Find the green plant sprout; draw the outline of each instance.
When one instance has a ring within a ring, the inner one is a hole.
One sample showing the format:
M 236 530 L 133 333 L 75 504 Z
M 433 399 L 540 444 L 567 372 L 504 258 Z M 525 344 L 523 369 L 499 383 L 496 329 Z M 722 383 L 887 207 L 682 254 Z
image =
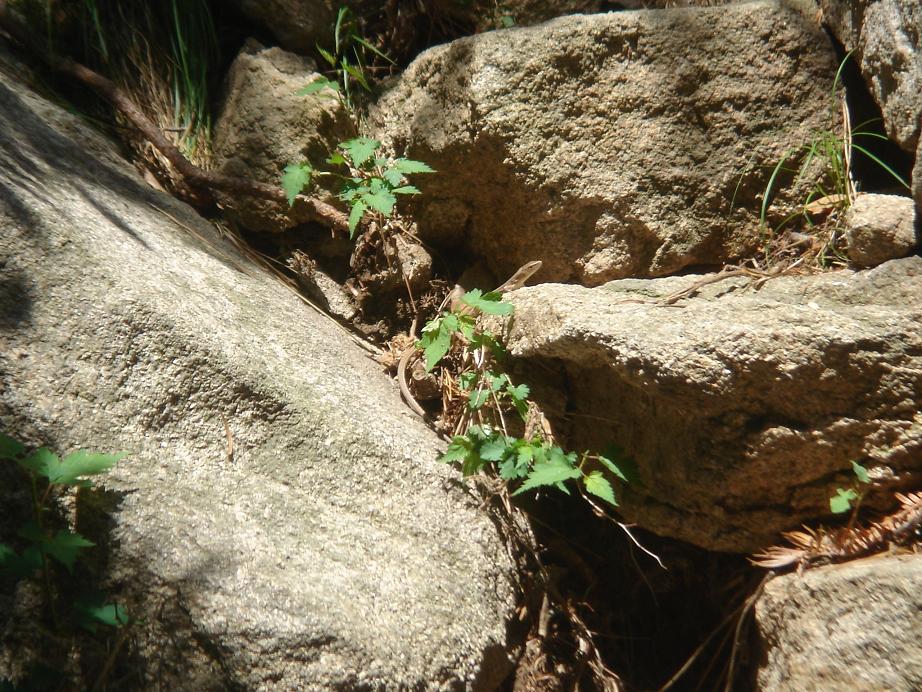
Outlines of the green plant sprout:
M 829 499 L 830 511 L 835 514 L 841 514 L 847 512 L 851 509 L 853 513 L 852 521 L 867 491 L 867 487 L 871 481 L 869 474 L 866 468 L 852 460 L 851 464 L 855 478 L 849 489 L 838 488 L 836 494 Z
M 568 481 L 578 481 L 580 490 L 601 499 L 613 507 L 619 506 L 614 489 L 604 472 L 623 482 L 629 482 L 629 461 L 617 447 L 604 454 L 567 452 L 544 439 L 540 433 L 530 434 L 521 437 L 509 434 L 503 411 L 514 411 L 527 431 L 532 407 L 528 399 L 530 391 L 526 384 L 515 385 L 508 374 L 493 369 L 506 352 L 500 340 L 488 330 L 481 328 L 476 319 L 477 314 L 508 316 L 513 313 L 513 305 L 502 300 L 500 292 L 483 293 L 475 288 L 460 298 L 461 305 L 431 321 L 425 326 L 417 346 L 423 351 L 427 372 L 431 370 L 451 352 L 453 343 L 460 343 L 471 357 L 456 379 L 458 387 L 467 397 L 466 411 L 461 422 L 468 421 L 463 434 L 456 434 L 439 460 L 444 463 L 460 463 L 463 476 L 468 477 L 492 467 L 507 484 L 517 486 L 512 494 L 517 495 L 544 487 L 553 487 L 569 495 Z
M 93 486 L 87 477 L 103 473 L 125 457 L 125 453 L 111 455 L 79 450 L 61 459 L 49 449 L 43 447 L 27 454 L 25 446 L 0 432 L 0 461 L 13 461 L 28 473 L 31 490 L 32 518 L 16 532 L 25 546 L 19 551 L 6 544 L 0 542 L 0 570 L 5 570 L 20 578 L 38 575 L 41 580 L 45 601 L 56 628 L 61 628 L 61 623 L 54 591 L 52 587 L 53 563 L 63 566 L 69 574 L 73 573 L 75 563 L 87 548 L 94 546 L 93 542 L 68 528 L 53 529 L 48 517 L 54 493 L 68 487 L 85 489 Z M 118 628 L 129 622 L 123 607 L 108 602 L 104 594 L 94 592 L 74 601 L 72 608 L 77 624 L 93 633 L 100 624 Z
M 321 88 L 329 88 L 338 93 L 348 108 L 354 108 L 354 84 L 370 93 L 372 89 L 368 74 L 370 67 L 366 51 L 367 51 L 393 65 L 395 61 L 360 35 L 358 18 L 348 7 L 340 6 L 334 28 L 334 45 L 330 51 L 316 45 L 317 51 L 337 75 L 337 81 L 324 78 L 323 83 L 314 82 L 301 90 L 298 94 L 309 94 L 318 92 Z
M 303 190 L 309 187 L 314 176 L 323 175 L 334 175 L 343 181 L 338 197 L 350 207 L 349 222 L 350 239 L 354 237 L 358 224 L 366 213 L 380 216 L 379 220 L 391 217 L 399 195 L 417 195 L 420 191 L 415 186 L 408 184 L 407 175 L 435 172 L 428 165 L 422 162 L 404 158 L 391 158 L 377 155 L 382 143 L 374 139 L 359 137 L 338 144 L 336 151 L 326 160 L 327 165 L 346 167 L 346 174 L 315 170 L 308 161 L 287 166 L 281 178 L 282 185 L 290 205 Z

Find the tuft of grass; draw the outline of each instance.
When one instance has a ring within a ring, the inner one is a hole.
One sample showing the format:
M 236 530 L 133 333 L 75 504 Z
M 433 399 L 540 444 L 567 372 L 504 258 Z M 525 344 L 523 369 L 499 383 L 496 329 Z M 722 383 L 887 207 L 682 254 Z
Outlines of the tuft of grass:
M 122 0 L 12 0 L 11 5 L 24 16 L 38 36 L 44 36 L 49 50 L 70 56 L 112 79 L 174 142 L 195 163 L 206 166 L 210 157 L 211 120 L 210 109 L 210 79 L 220 57 L 215 27 L 207 0 L 163 0 L 156 2 L 126 2 Z M 129 129 L 123 131 L 132 146 L 144 161 L 163 172 L 169 168 L 150 146 L 132 137 Z
M 797 222 L 817 240 L 809 245 L 818 266 L 825 267 L 847 261 L 841 249 L 843 212 L 854 202 L 857 190 L 851 174 L 851 157 L 853 151 L 858 151 L 873 161 L 908 190 L 909 184 L 887 164 L 855 139 L 870 138 L 887 139 L 884 135 L 864 129 L 878 119 L 869 120 L 852 127 L 844 97 L 842 74 L 851 52 L 841 62 L 836 73 L 830 93 L 829 119 L 832 124 L 830 128 L 813 132 L 809 142 L 787 150 L 772 170 L 762 196 L 759 217 L 764 258 L 767 263 L 786 253 L 783 231 Z M 821 173 L 797 209 L 772 227 L 769 223 L 769 212 L 783 178 L 793 175 L 793 185 L 797 185 L 816 170 L 819 165 Z M 821 224 L 814 223 L 816 215 L 825 218 Z

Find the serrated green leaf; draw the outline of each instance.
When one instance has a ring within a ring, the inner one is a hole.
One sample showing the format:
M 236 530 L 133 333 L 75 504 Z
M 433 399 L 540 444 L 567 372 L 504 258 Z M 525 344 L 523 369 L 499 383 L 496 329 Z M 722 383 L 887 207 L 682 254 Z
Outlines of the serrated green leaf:
M 480 408 L 488 401 L 490 392 L 484 389 L 479 389 L 471 394 L 468 403 L 469 409 L 473 411 Z
M 565 463 L 546 463 L 534 465 L 526 480 L 520 488 L 512 494 L 517 495 L 541 486 L 556 485 L 570 479 L 578 478 L 582 475 L 581 471 Z
M 612 487 L 601 471 L 594 471 L 584 478 L 584 483 L 586 491 L 604 500 L 613 506 L 618 506 Z
M 422 337 L 416 345 L 424 351 L 426 362 L 426 371 L 430 372 L 435 366 L 450 350 L 452 336 L 458 324 L 457 318 L 449 313 L 431 322 L 424 327 Z
M 461 373 L 458 378 L 459 385 L 463 391 L 470 391 L 479 379 L 479 374 L 473 371 Z
M 628 478 L 617 464 L 616 464 L 610 459 L 600 454 L 597 458 L 614 476 L 625 482 L 629 482 Z
M 830 509 L 832 513 L 839 514 L 849 511 L 851 507 L 851 502 L 857 499 L 858 495 L 853 489 L 844 490 L 838 487 L 836 496 L 830 498 L 829 503 Z
M 356 229 L 366 210 L 366 205 L 361 201 L 355 201 L 352 205 L 348 219 L 350 235 L 350 240 L 354 237 Z
M 380 189 L 372 193 L 367 193 L 362 196 L 363 201 L 369 206 L 385 216 L 390 216 L 397 201 L 395 196 L 388 190 Z
M 468 477 L 477 474 L 483 469 L 485 462 L 476 450 L 472 450 L 465 459 L 462 464 L 462 472 L 463 476 Z
M 313 169 L 307 162 L 299 164 L 293 164 L 286 166 L 281 177 L 281 183 L 284 190 L 290 206 L 292 206 L 296 198 L 305 188 L 309 186 Z
M 314 94 L 324 89 L 330 89 L 336 92 L 340 92 L 341 89 L 338 83 L 322 76 L 318 78 L 296 92 L 296 96 L 305 96 Z
M 13 459 L 25 453 L 25 446 L 16 440 L 0 432 L 0 459 Z
M 383 172 L 382 176 L 392 188 L 398 188 L 403 180 L 403 175 L 398 171 L 392 168 Z
M 866 468 L 854 461 L 851 462 L 853 471 L 859 482 L 866 484 L 870 483 L 871 481 L 869 474 Z
M 633 484 L 640 484 L 639 472 L 636 463 L 631 457 L 627 455 L 624 449 L 617 445 L 612 444 L 608 446 L 603 454 L 598 455 L 600 459 L 604 456 L 610 463 L 617 467 L 618 471 L 616 471 L 603 462 L 610 471 L 625 482 Z
M 43 548 L 47 554 L 53 557 L 66 567 L 69 572 L 73 572 L 73 565 L 77 557 L 80 550 L 96 545 L 79 534 L 71 532 L 68 530 L 59 530 L 53 538 L 44 540 Z
M 438 461 L 442 463 L 450 463 L 463 460 L 468 455 L 472 448 L 470 440 L 463 436 L 454 436 L 445 453 L 439 457 Z
M 393 168 L 405 175 L 420 173 L 434 173 L 436 171 L 423 162 L 404 158 L 397 158 L 392 164 Z
M 43 447 L 36 450 L 29 455 L 22 459 L 17 460 L 17 463 L 24 468 L 40 476 L 47 477 L 59 467 L 61 463 L 57 455 L 47 448 Z
M 480 289 L 473 289 L 462 296 L 461 301 L 466 304 L 477 309 L 486 314 L 497 315 L 507 315 L 512 313 L 514 309 L 512 304 L 502 301 L 501 294 L 494 292 L 483 294 Z
M 414 186 L 410 185 L 405 185 L 403 186 L 397 187 L 392 190 L 393 194 L 414 195 L 421 194 L 420 190 Z
M 373 156 L 375 152 L 381 145 L 379 141 L 369 138 L 363 137 L 359 137 L 340 143 L 339 148 L 344 151 L 355 167 L 359 168 Z
M 509 458 L 500 463 L 498 467 L 500 477 L 506 481 L 511 481 L 520 477 L 518 470 L 518 466 L 515 459 Z
M 503 459 L 507 454 L 509 447 L 508 441 L 500 437 L 485 442 L 480 448 L 479 454 L 483 460 L 497 462 Z
M 97 453 L 86 450 L 79 450 L 66 457 L 60 465 L 53 472 L 49 469 L 49 482 L 59 484 L 72 484 L 79 478 L 103 473 L 127 456 L 127 452 L 122 452 L 112 455 Z
M 520 384 L 516 386 L 511 385 L 513 384 L 509 380 L 506 390 L 513 399 L 514 400 L 526 400 L 530 393 L 530 388 L 525 384 Z

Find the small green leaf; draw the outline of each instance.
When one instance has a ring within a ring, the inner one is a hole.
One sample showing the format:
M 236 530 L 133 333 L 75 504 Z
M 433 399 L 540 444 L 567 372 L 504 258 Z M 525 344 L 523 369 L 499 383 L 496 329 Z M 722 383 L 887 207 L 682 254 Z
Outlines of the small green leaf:
M 350 235 L 350 239 L 354 238 L 356 229 L 364 214 L 367 208 L 364 202 L 360 201 L 355 201 L 352 205 L 348 220 Z
M 42 447 L 36 450 L 31 454 L 24 458 L 17 461 L 19 465 L 31 471 L 37 475 L 48 478 L 60 465 L 60 461 L 56 454 L 47 448 Z
M 0 434 L 0 459 L 13 459 L 25 453 L 25 446 L 16 440 L 1 433 Z
M 485 294 L 479 289 L 473 289 L 462 296 L 461 301 L 466 304 L 477 309 L 486 314 L 499 315 L 507 315 L 512 313 L 514 309 L 513 305 L 502 301 L 501 293 L 495 292 Z
M 870 483 L 871 481 L 869 474 L 866 468 L 854 461 L 851 462 L 853 471 L 859 482 L 866 484 Z
M 69 572 L 73 572 L 73 565 L 80 550 L 89 547 L 96 545 L 95 544 L 77 533 L 73 533 L 67 530 L 59 530 L 52 539 L 45 539 L 43 547 L 46 552 L 60 562 L 67 568 Z
M 422 337 L 416 345 L 423 350 L 426 360 L 426 369 L 429 373 L 435 366 L 450 350 L 452 334 L 456 331 L 459 324 L 457 317 L 450 314 L 446 314 L 439 318 L 432 321 L 424 327 Z
M 281 178 L 281 183 L 284 190 L 290 206 L 292 206 L 296 198 L 310 183 L 313 170 L 309 163 L 305 162 L 300 164 L 287 165 Z
M 403 175 L 398 171 L 392 168 L 383 172 L 383 177 L 394 190 L 396 193 L 396 189 L 400 186 L 403 180 Z
M 485 465 L 485 462 L 476 450 L 472 450 L 465 459 L 462 465 L 462 474 L 466 477 L 479 473 Z
M 472 448 L 471 442 L 467 437 L 461 436 L 455 436 L 443 455 L 437 460 L 442 463 L 450 463 L 458 461 L 463 461 L 470 452 Z
M 599 460 L 616 476 L 625 482 L 633 484 L 640 484 L 639 472 L 635 461 L 627 455 L 624 449 L 617 445 L 612 444 L 608 446 L 603 454 L 598 455 Z
M 852 501 L 856 500 L 858 496 L 856 492 L 852 489 L 844 490 L 838 487 L 836 496 L 830 498 L 829 503 L 830 509 L 832 513 L 839 514 L 849 511 Z
M 596 470 L 592 472 L 584 478 L 585 487 L 588 492 L 604 500 L 613 506 L 618 506 L 613 490 L 609 482 L 603 475 L 601 471 Z
M 515 18 L 511 15 L 505 14 L 500 16 L 500 22 L 503 28 L 510 28 L 515 26 Z
M 470 391 L 479 379 L 479 374 L 475 371 L 461 373 L 458 378 L 459 385 L 463 391 Z
M 471 394 L 468 403 L 469 409 L 473 411 L 481 408 L 489 399 L 490 391 L 485 389 L 479 389 Z
M 510 381 L 506 389 L 512 398 L 522 400 L 527 399 L 530 393 L 530 388 L 525 384 L 520 384 L 513 387 Z
M 617 464 L 616 464 L 610 459 L 600 454 L 597 458 L 614 476 L 625 482 L 629 482 L 627 477 Z
M 392 163 L 392 168 L 405 175 L 420 173 L 434 173 L 435 171 L 425 163 L 409 159 L 399 158 Z
M 128 616 L 123 607 L 110 603 L 106 603 L 106 595 L 101 593 L 91 595 L 74 601 L 74 610 L 77 616 L 78 623 L 83 627 L 93 633 L 97 631 L 99 624 L 117 628 L 129 624 Z
M 320 77 L 296 92 L 296 95 L 301 96 L 311 95 L 325 89 L 330 89 L 337 92 L 341 91 L 340 85 L 336 82 L 324 77 Z
M 66 457 L 60 465 L 53 472 L 49 469 L 49 482 L 59 484 L 72 484 L 79 478 L 102 473 L 109 469 L 127 456 L 127 451 L 112 455 L 97 453 L 86 450 L 79 450 Z
M 341 143 L 339 146 L 357 168 L 360 167 L 373 156 L 375 152 L 382 144 L 378 141 L 373 139 L 362 137 L 358 137 Z
M 392 190 L 393 194 L 416 195 L 421 194 L 419 189 L 414 186 L 410 185 L 404 185 L 406 186 L 397 187 Z
M 506 440 L 502 436 L 491 440 L 486 441 L 481 447 L 479 451 L 481 458 L 487 461 L 492 461 L 497 462 L 503 459 L 508 450 L 509 446 Z
M 582 475 L 581 471 L 567 464 L 555 463 L 547 463 L 543 464 L 536 464 L 521 487 L 512 494 L 518 495 L 532 489 L 543 486 L 556 485 L 570 479 L 578 478 Z
M 397 201 L 395 195 L 386 190 L 379 190 L 373 193 L 361 195 L 363 200 L 368 206 L 386 216 L 390 216 Z

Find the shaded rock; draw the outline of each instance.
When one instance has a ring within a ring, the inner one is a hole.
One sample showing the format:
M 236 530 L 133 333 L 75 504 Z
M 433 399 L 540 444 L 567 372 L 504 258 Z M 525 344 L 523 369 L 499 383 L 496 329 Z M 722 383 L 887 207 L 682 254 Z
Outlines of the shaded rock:
M 851 477 L 850 460 L 859 460 L 880 476 L 898 478 L 922 469 L 922 276 L 922 257 L 891 261 L 866 272 L 841 271 L 812 276 L 776 277 L 757 290 L 743 289 L 749 279 L 729 279 L 701 287 L 699 297 L 659 306 L 655 302 L 702 279 L 692 276 L 653 280 L 621 280 L 593 289 L 560 285 L 544 285 L 511 293 L 516 309 L 508 344 L 514 356 L 536 376 L 554 366 L 563 372 L 563 391 L 570 393 L 565 420 L 555 419 L 572 448 L 601 450 L 616 442 L 637 462 L 640 482 L 626 486 L 621 506 L 627 518 L 650 530 L 714 550 L 751 552 L 775 540 L 779 532 L 828 513 L 828 498 Z
M 756 604 L 756 620 L 761 638 L 762 656 L 756 688 L 763 692 L 786 690 L 881 690 L 909 692 L 922 689 L 922 599 L 922 554 L 880 556 L 773 578 Z
M 574 14 L 590 14 L 602 11 L 603 5 L 603 0 L 505 0 L 497 6 L 494 16 L 487 16 L 480 19 L 479 28 L 483 30 L 502 27 L 502 20 L 505 18 L 513 24 L 521 27 L 535 25 L 562 16 Z
M 862 75 L 881 109 L 887 134 L 908 153 L 914 152 L 918 143 L 922 124 L 922 5 L 917 1 L 893 0 L 819 0 L 824 21 L 847 50 L 854 51 Z
M 111 507 L 90 537 L 107 549 L 100 584 L 122 600 L 135 620 L 129 642 L 132 685 L 180 690 L 239 689 L 494 689 L 508 671 L 506 622 L 515 613 L 511 559 L 479 500 L 435 459 L 442 445 L 400 402 L 396 388 L 338 328 L 306 307 L 281 284 L 250 265 L 187 207 L 147 187 L 110 144 L 72 115 L 0 77 L 0 272 L 0 430 L 67 453 L 80 445 L 106 451 L 127 450 L 130 456 L 100 480 Z M 28 663 L 27 653 L 8 637 L 10 610 L 0 611 L 0 680 Z
M 337 143 L 355 135 L 351 118 L 339 99 L 316 95 L 298 96 L 296 92 L 318 77 L 313 61 L 276 48 L 264 48 L 250 40 L 244 47 L 230 68 L 222 107 L 214 132 L 214 164 L 222 173 L 251 179 L 281 187 L 280 178 L 286 166 L 307 160 L 316 165 L 325 160 Z M 279 232 L 311 218 L 296 204 L 293 209 L 273 202 L 247 197 L 222 195 L 220 201 L 228 216 L 252 230 Z
M 304 54 L 313 53 L 317 42 L 326 47 L 332 43 L 334 27 L 338 9 L 342 5 L 348 6 L 356 4 L 345 0 L 232 0 L 242 13 L 270 31 L 282 47 L 293 52 Z
M 912 253 L 916 248 L 916 238 L 914 226 L 914 204 L 912 199 L 896 195 L 860 194 L 848 210 L 846 220 L 846 235 L 849 259 L 857 265 L 867 267 L 877 266 L 888 260 L 904 257 Z
M 664 275 L 694 264 L 714 264 L 752 248 L 758 237 L 758 202 L 770 172 L 785 150 L 804 141 L 811 129 L 826 127 L 828 93 L 837 66 L 828 40 L 811 19 L 771 2 L 760 2 L 721 8 L 642 11 L 565 17 L 534 27 L 490 32 L 431 49 L 414 61 L 394 89 L 384 95 L 370 116 L 371 131 L 399 152 L 432 165 L 440 174 L 426 179 L 425 194 L 412 204 L 423 237 L 443 245 L 461 246 L 488 260 L 495 275 L 506 276 L 528 260 L 544 260 L 543 278 L 595 284 L 627 275 Z M 805 198 L 804 190 L 787 188 L 778 203 Z M 737 189 L 743 169 L 752 171 Z

